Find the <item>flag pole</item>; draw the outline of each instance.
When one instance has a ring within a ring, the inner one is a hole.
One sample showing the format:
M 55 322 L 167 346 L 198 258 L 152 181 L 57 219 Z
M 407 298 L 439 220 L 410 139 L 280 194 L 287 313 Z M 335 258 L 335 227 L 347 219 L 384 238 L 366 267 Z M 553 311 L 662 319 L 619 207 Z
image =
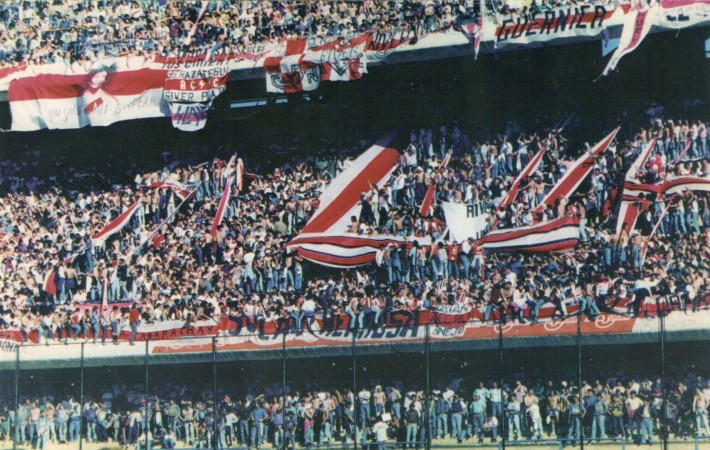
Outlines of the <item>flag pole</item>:
M 197 188 L 195 188 L 175 209 L 171 214 L 167 216 L 145 240 L 144 240 L 130 253 L 129 258 L 137 254 L 143 246 L 155 236 L 159 230 L 173 218 L 184 204 L 189 200 L 190 200 L 197 190 Z

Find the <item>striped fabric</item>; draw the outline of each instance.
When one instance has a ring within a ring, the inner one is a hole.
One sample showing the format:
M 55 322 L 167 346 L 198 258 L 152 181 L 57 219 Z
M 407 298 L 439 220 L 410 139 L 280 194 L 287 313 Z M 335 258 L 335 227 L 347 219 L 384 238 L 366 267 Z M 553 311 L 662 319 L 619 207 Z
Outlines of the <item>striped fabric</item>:
M 365 235 L 349 232 L 350 220 L 351 215 L 359 218 L 361 207 L 361 195 L 371 189 L 371 184 L 380 188 L 384 186 L 397 164 L 398 152 L 385 146 L 395 137 L 391 134 L 371 147 L 333 180 L 320 196 L 320 206 L 300 233 L 286 246 L 297 250 L 301 257 L 322 265 L 341 268 L 350 268 L 368 264 L 375 260 L 375 254 L 380 245 L 399 244 L 405 243 L 403 238 L 390 235 Z
M 112 235 L 118 232 L 126 226 L 137 210 L 142 201 L 138 200 L 115 219 L 107 225 L 98 233 L 91 237 L 92 242 L 96 243 L 104 241 Z
M 579 218 L 574 215 L 529 226 L 496 230 L 490 232 L 476 242 L 482 249 L 495 252 L 528 253 L 535 253 L 567 250 L 575 247 L 579 240 Z
M 559 181 L 548 193 L 543 199 L 537 210 L 540 210 L 543 204 L 550 208 L 554 207 L 557 200 L 566 199 L 576 190 L 593 168 L 595 158 L 602 154 L 610 145 L 620 128 L 618 127 L 610 133 L 587 152 L 575 161 L 568 169 Z

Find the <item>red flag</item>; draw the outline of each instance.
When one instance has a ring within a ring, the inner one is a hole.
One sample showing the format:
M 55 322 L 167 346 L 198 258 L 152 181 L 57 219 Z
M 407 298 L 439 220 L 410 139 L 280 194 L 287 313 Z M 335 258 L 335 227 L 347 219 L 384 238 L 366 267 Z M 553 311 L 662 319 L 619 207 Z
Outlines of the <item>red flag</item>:
M 49 294 L 53 296 L 57 294 L 57 287 L 54 280 L 55 274 L 55 270 L 50 268 L 50 271 L 45 275 L 43 283 L 43 290 Z
M 679 155 L 673 162 L 674 165 L 678 163 L 683 157 L 689 149 L 691 145 L 692 141 L 690 138 L 688 138 L 685 146 L 681 153 Z
M 430 208 L 433 202 L 434 197 L 435 193 L 435 183 L 433 178 L 430 183 L 424 199 L 420 207 L 419 214 L 423 217 L 430 216 Z
M 211 228 L 210 233 L 216 240 L 217 230 L 221 223 L 224 217 L 229 206 L 229 202 L 231 197 L 232 188 L 232 184 L 230 180 L 227 180 L 227 183 L 225 187 Z

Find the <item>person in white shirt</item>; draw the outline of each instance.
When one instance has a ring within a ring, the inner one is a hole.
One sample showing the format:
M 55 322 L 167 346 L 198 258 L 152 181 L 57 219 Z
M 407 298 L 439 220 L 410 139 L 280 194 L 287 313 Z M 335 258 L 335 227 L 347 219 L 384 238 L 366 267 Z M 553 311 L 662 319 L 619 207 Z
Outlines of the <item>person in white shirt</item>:
M 381 416 L 378 416 L 378 420 L 372 427 L 372 431 L 375 435 L 375 439 L 378 445 L 378 450 L 385 450 L 386 446 L 385 444 L 387 440 L 387 431 L 388 427 L 387 423 L 383 420 Z

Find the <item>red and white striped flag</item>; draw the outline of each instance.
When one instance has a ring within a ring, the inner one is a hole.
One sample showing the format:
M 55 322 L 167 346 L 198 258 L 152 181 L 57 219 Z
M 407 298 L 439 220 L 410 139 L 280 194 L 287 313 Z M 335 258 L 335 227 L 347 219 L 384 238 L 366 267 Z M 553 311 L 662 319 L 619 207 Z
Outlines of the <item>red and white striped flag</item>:
M 324 233 L 330 231 L 340 234 L 349 228 L 351 216 L 359 217 L 361 206 L 360 202 L 362 194 L 371 190 L 371 184 L 382 187 L 396 166 L 399 154 L 397 150 L 386 147 L 395 135 L 390 135 L 372 146 L 364 153 L 351 163 L 349 167 L 332 180 L 320 196 L 320 203 L 318 208 L 301 232 L 306 233 Z
M 171 182 L 165 181 L 163 182 L 153 183 L 147 187 L 151 189 L 169 189 L 182 200 L 184 200 L 192 193 L 182 183 L 176 182 Z
M 540 210 L 543 204 L 550 208 L 554 206 L 556 201 L 568 198 L 579 186 L 585 178 L 591 171 L 593 167 L 595 158 L 602 154 L 610 145 L 620 128 L 618 127 L 610 133 L 587 152 L 570 165 L 564 175 L 543 199 L 537 210 Z
M 97 243 L 105 240 L 112 235 L 118 232 L 126 226 L 138 209 L 142 200 L 138 200 L 115 219 L 107 225 L 99 232 L 91 237 L 92 242 Z
M 209 5 L 210 1 L 202 1 L 201 8 L 197 18 L 195 22 L 188 33 L 184 41 L 185 46 L 189 46 L 192 44 L 193 38 L 197 31 L 198 26 L 204 15 Z
M 667 178 L 662 185 L 662 192 L 666 195 L 680 194 L 687 190 L 692 191 L 710 192 L 710 176 L 690 176 L 687 175 L 683 176 L 672 176 Z
M 231 198 L 232 192 L 232 184 L 230 179 L 228 179 L 222 194 L 214 220 L 212 225 L 210 231 L 211 236 L 216 239 L 218 229 L 229 207 L 229 202 Z
M 420 216 L 425 217 L 429 216 L 431 211 L 430 210 L 432 204 L 435 196 L 436 184 L 433 175 L 424 198 L 420 207 L 419 212 Z M 445 156 L 437 170 L 436 173 L 440 175 L 447 167 L 451 157 L 451 152 L 448 152 Z
M 476 242 L 483 249 L 498 252 L 537 253 L 566 250 L 574 248 L 579 240 L 579 218 L 575 216 L 570 216 L 529 226 L 506 229 L 493 230 Z
M 240 157 L 237 161 L 235 172 L 237 189 L 241 192 L 243 189 L 245 171 L 243 161 Z
M 396 150 L 386 147 L 395 135 L 390 135 L 371 147 L 330 183 L 320 197 L 320 206 L 298 236 L 288 243 L 288 247 L 296 249 L 302 257 L 319 264 L 335 267 L 348 268 L 368 264 L 375 260 L 376 251 L 382 245 L 404 242 L 403 238 L 389 235 L 360 235 L 356 233 L 349 233 L 350 217 L 359 217 L 361 208 L 361 195 L 371 189 L 371 184 L 379 188 L 383 186 L 396 166 L 399 154 Z
M 619 233 L 626 224 L 626 230 L 630 235 L 634 228 L 641 211 L 645 207 L 639 198 L 639 194 L 644 193 L 646 194 L 657 193 L 652 190 L 644 190 L 646 186 L 654 186 L 641 184 L 636 181 L 639 170 L 644 167 L 649 158 L 651 153 L 657 142 L 657 138 L 654 138 L 644 147 L 639 155 L 632 164 L 626 174 L 623 193 L 622 197 L 617 221 L 616 232 Z
M 499 204 L 496 210 L 496 217 L 498 211 L 506 208 L 514 202 L 520 188 L 520 183 L 525 179 L 532 175 L 538 168 L 541 162 L 543 156 L 547 149 L 547 146 L 544 146 L 528 163 L 515 180 L 508 192 L 501 202 Z
M 222 172 L 222 185 L 228 179 L 236 172 L 237 168 L 237 161 L 236 163 L 237 156 L 235 152 L 230 158 L 226 165 L 224 170 Z

